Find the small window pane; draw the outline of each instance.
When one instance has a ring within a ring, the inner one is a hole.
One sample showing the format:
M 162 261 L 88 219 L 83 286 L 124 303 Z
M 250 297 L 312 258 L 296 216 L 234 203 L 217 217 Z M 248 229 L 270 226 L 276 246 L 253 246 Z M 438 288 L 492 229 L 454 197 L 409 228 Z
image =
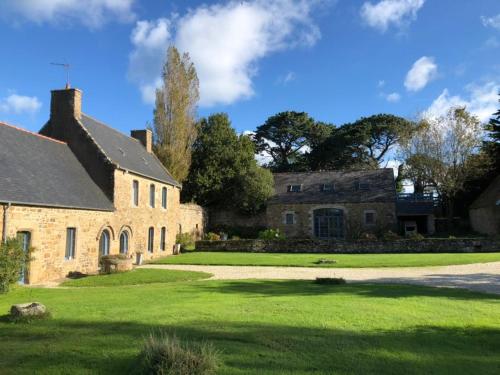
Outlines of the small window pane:
M 334 191 L 334 184 L 323 184 L 321 190 L 326 192 L 329 191 Z
M 154 208 L 155 206 L 155 187 L 154 185 L 150 185 L 150 206 Z
M 163 187 L 162 192 L 162 208 L 166 209 L 167 207 L 167 188 Z
M 148 233 L 148 252 L 153 253 L 154 239 L 154 228 L 152 227 L 150 227 Z
M 365 215 L 365 224 L 370 225 L 375 224 L 375 213 L 373 212 L 366 212 Z
M 76 228 L 67 228 L 66 243 L 66 245 L 65 258 L 69 260 L 70 259 L 74 259 L 75 255 L 75 248 L 76 232 Z
M 288 192 L 300 192 L 301 190 L 301 185 L 289 185 L 288 188 Z
M 161 230 L 160 247 L 161 251 L 165 251 L 166 245 L 165 247 L 166 235 L 166 228 L 164 227 L 162 227 Z
M 134 180 L 133 183 L 133 202 L 134 206 L 138 206 L 139 204 L 139 182 L 136 180 Z
M 285 223 L 288 225 L 294 224 L 294 214 L 292 213 L 287 213 L 285 216 Z
M 100 253 L 102 256 L 109 255 L 110 251 L 110 235 L 108 230 L 103 230 L 100 237 L 99 246 Z

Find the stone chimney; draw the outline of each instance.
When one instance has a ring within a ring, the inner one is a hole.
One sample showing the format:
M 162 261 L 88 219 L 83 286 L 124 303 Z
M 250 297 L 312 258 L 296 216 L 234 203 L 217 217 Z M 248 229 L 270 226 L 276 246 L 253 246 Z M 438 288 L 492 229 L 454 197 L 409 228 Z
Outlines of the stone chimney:
M 132 137 L 140 141 L 149 153 L 152 153 L 152 131 L 148 129 L 143 129 L 145 130 L 132 130 L 131 133 L 131 137 Z
M 79 89 L 75 89 L 67 88 L 68 89 L 52 90 L 51 93 L 51 105 L 50 116 L 51 120 L 60 121 L 65 121 L 73 119 L 81 120 L 81 107 L 82 93 Z

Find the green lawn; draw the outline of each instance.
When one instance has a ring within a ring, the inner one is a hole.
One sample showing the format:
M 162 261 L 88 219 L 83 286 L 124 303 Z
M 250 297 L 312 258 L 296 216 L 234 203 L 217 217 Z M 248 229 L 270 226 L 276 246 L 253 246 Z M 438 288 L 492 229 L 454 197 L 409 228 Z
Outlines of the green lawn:
M 152 331 L 160 329 L 175 333 L 179 338 L 197 341 L 208 340 L 222 353 L 221 374 L 332 374 L 500 374 L 500 297 L 459 290 L 397 285 L 348 284 L 343 286 L 319 285 L 306 281 L 227 281 L 202 280 L 128 286 L 48 289 L 38 288 L 16 288 L 10 294 L 0 296 L 0 312 L 6 313 L 11 304 L 30 301 L 41 301 L 52 311 L 52 319 L 25 324 L 13 324 L 0 320 L 0 374 L 90 374 L 125 374 L 133 372 L 143 338 Z
M 62 283 L 62 286 L 81 287 L 110 286 L 138 285 L 139 284 L 164 283 L 196 280 L 200 279 L 209 278 L 211 274 L 199 272 L 182 271 L 164 272 L 164 270 L 155 270 L 137 269 L 126 273 L 117 273 L 106 275 L 94 276 L 90 276 L 78 279 L 69 280 Z
M 432 254 L 428 253 L 422 254 L 302 254 L 280 253 L 246 253 L 224 252 L 192 252 L 176 256 L 165 257 L 152 262 L 156 264 L 180 264 L 203 265 L 236 265 L 259 266 L 284 266 L 353 268 L 358 267 L 402 267 L 454 265 L 500 261 L 500 253 L 452 253 Z M 319 259 L 336 260 L 335 264 L 315 264 Z

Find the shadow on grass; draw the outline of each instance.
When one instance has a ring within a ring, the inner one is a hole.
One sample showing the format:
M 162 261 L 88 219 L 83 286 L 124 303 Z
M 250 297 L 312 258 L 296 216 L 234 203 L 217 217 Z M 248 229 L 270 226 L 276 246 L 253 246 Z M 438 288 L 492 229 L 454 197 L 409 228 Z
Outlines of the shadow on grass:
M 361 283 L 355 282 L 348 283 L 344 285 L 320 285 L 313 282 L 315 281 L 297 280 L 258 280 L 226 281 L 222 284 L 213 284 L 207 283 L 199 286 L 203 289 L 217 292 L 255 295 L 256 297 L 269 296 L 285 296 L 289 295 L 306 296 L 328 294 L 348 294 L 387 298 L 428 297 L 443 297 L 461 300 L 500 300 L 500 295 L 473 292 L 464 289 L 448 288 L 439 288 L 415 285 L 402 285 L 390 284 L 397 279 L 375 279 Z M 408 283 L 411 284 L 411 279 L 400 279 L 402 284 Z
M 153 325 L 136 322 L 97 322 L 60 320 L 41 322 L 35 326 L 0 325 L 0 368 L 9 373 L 95 373 L 116 374 L 133 373 L 137 371 L 137 357 L 144 337 L 153 330 L 160 329 L 175 333 L 179 338 L 194 341 L 211 341 L 222 354 L 223 367 L 221 373 L 250 373 L 259 374 L 308 373 L 341 374 L 364 373 L 424 374 L 428 373 L 457 374 L 498 374 L 500 363 L 498 353 L 500 338 L 500 329 L 472 328 L 463 329 L 422 326 L 408 330 L 372 331 L 366 332 L 324 328 L 308 328 L 282 325 L 228 322 L 216 320 L 191 322 L 187 325 Z

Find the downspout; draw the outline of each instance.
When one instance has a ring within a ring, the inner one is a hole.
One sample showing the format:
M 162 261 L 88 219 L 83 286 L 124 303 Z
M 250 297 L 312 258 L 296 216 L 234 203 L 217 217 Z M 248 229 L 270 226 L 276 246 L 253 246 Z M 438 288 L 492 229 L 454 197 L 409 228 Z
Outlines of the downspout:
M 5 204 L 3 204 L 3 219 L 2 238 L 2 242 L 5 243 L 6 243 L 7 239 L 7 230 L 8 226 L 7 224 L 8 220 L 7 211 L 8 209 L 11 205 L 10 201 L 9 203 Z

